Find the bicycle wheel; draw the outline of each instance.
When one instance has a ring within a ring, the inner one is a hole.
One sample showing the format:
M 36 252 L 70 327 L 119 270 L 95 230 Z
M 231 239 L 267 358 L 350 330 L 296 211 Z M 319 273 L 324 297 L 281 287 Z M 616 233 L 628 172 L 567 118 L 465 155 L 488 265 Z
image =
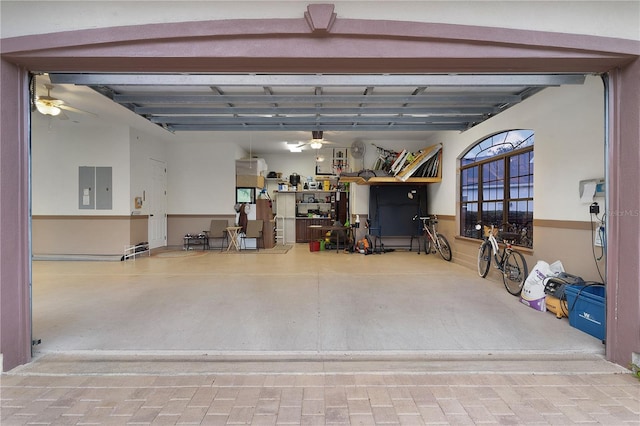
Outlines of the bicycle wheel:
M 503 282 L 505 287 L 509 293 L 515 296 L 519 296 L 522 290 L 523 285 L 528 275 L 528 270 L 526 262 L 523 255 L 516 251 L 512 251 L 505 260 L 503 272 Z
M 443 259 L 447 261 L 451 261 L 452 257 L 452 252 L 449 244 L 447 240 L 443 235 L 439 234 L 437 234 L 438 244 L 438 250 Z
M 431 250 L 431 241 L 428 235 L 425 235 L 424 240 L 424 250 L 425 254 L 430 254 Z
M 480 247 L 478 254 L 478 263 L 477 263 L 479 275 L 483 278 L 487 276 L 490 267 L 491 259 L 491 245 L 488 241 L 483 243 Z

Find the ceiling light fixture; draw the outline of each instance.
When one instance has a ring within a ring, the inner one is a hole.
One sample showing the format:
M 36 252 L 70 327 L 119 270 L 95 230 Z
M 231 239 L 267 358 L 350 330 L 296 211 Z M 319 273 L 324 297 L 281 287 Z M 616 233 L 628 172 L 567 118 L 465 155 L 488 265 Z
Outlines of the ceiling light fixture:
M 39 112 L 45 115 L 57 116 L 61 113 L 61 109 L 57 107 L 52 105 L 48 105 L 44 103 L 36 101 L 36 107 Z
M 311 148 L 317 150 L 322 148 L 323 144 L 322 145 L 323 139 L 323 131 L 312 131 L 312 136 L 311 143 L 309 144 Z
M 286 145 L 290 152 L 294 153 L 301 152 L 302 152 L 302 148 L 299 145 L 295 144 L 289 144 L 287 143 Z

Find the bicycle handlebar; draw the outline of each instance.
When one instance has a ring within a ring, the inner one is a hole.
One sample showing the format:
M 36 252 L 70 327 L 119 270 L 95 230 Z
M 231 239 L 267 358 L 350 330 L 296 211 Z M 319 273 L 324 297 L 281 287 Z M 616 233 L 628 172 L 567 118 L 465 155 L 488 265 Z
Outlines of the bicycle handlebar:
M 511 232 L 501 231 L 499 227 L 493 224 L 487 226 L 480 222 L 480 223 L 476 224 L 476 230 L 483 230 L 483 226 L 490 228 L 489 235 L 487 235 L 486 230 L 484 237 L 489 238 L 491 234 L 497 239 L 506 242 L 514 242 L 519 240 L 522 234 Z M 498 236 L 498 232 L 500 233 Z
M 436 215 L 428 216 L 423 216 L 413 215 L 415 216 L 411 219 L 414 221 L 417 219 L 419 219 L 423 221 L 430 220 L 435 220 L 437 219 Z

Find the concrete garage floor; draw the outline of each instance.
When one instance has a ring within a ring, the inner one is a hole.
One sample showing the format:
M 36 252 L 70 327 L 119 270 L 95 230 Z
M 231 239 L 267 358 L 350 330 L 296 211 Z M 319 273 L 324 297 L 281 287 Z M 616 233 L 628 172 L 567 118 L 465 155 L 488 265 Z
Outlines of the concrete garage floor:
M 123 262 L 61 261 L 35 261 L 33 265 L 33 336 L 43 341 L 36 349 L 36 354 L 63 351 L 118 351 L 151 352 L 174 351 L 217 353 L 284 353 L 313 355 L 339 353 L 387 354 L 488 353 L 604 354 L 604 346 L 599 340 L 570 326 L 567 318 L 559 320 L 550 312 L 538 312 L 520 303 L 503 288 L 502 283 L 479 278 L 475 271 L 442 260 L 439 256 L 403 251 L 368 256 L 331 251 L 309 252 L 307 245 L 298 244 L 285 254 L 269 254 L 265 251 L 230 254 L 214 251 L 163 251 L 153 255 Z
M 299 245 L 286 254 L 197 252 L 168 252 L 127 262 L 80 262 L 38 261 L 34 263 L 34 335 L 42 340 L 33 362 L 0 375 L 0 424 L 5 425 L 49 424 L 146 425 L 286 425 L 581 424 L 624 425 L 640 423 L 640 383 L 627 369 L 604 360 L 602 343 L 549 313 L 537 312 L 521 304 L 497 282 L 481 279 L 474 272 L 435 257 L 402 252 L 368 256 L 330 252 L 309 252 L 306 245 Z

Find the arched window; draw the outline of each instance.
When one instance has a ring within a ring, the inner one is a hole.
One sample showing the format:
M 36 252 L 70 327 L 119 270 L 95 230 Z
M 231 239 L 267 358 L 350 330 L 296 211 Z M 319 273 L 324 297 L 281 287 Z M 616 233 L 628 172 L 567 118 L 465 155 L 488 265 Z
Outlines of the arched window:
M 533 212 L 533 158 L 534 132 L 530 130 L 510 130 L 487 137 L 474 145 L 462 156 L 460 163 L 460 178 L 461 185 L 460 198 L 461 236 L 481 239 L 481 235 L 475 228 L 476 223 L 493 224 L 507 231 L 521 233 L 521 240 L 516 244 L 531 248 L 533 244 L 532 232 Z

